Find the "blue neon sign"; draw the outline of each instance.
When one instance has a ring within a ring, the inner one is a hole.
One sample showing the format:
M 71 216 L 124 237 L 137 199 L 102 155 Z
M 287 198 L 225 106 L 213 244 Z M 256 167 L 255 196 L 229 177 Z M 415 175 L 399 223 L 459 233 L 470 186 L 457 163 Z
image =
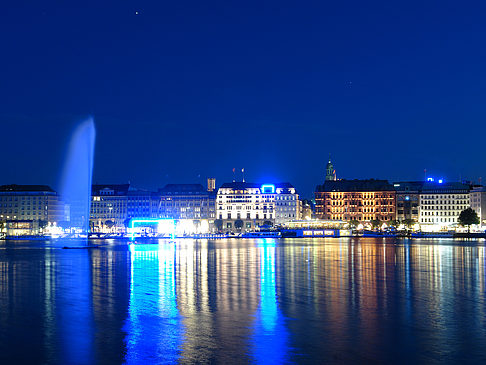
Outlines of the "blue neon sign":
M 275 185 L 273 184 L 264 184 L 262 185 L 261 186 L 261 192 L 264 193 L 275 193 Z

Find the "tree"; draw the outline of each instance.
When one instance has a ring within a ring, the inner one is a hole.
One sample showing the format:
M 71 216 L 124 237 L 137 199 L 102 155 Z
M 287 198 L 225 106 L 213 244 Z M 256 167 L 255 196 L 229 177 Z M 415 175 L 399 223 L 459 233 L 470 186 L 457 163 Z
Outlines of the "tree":
M 399 224 L 400 226 L 400 221 L 398 220 L 393 220 L 390 222 L 390 226 L 395 227 L 393 228 L 398 228 Z
M 359 221 L 357 220 L 353 220 L 355 219 L 351 220 L 348 223 L 351 228 L 355 228 L 359 225 Z
M 38 224 L 39 226 L 39 228 L 43 229 L 47 227 L 48 225 L 48 221 L 43 220 L 39 220 Z
M 244 223 L 241 219 L 237 219 L 235 222 L 235 228 L 238 228 L 236 229 L 241 230 L 241 227 L 242 229 Z
M 460 225 L 469 227 L 468 228 L 468 233 L 469 233 L 471 225 L 480 223 L 480 220 L 476 212 L 471 208 L 467 208 L 460 213 L 458 220 Z
M 215 226 L 217 231 L 222 231 L 223 227 L 223 221 L 220 219 L 216 219 L 214 222 L 214 226 Z
M 108 219 L 105 223 L 106 227 L 111 230 L 111 228 L 116 224 L 113 221 L 109 220 Z
M 414 225 L 416 224 L 416 221 L 413 219 L 405 219 L 404 221 L 403 219 L 403 224 L 409 229 Z
M 381 221 L 379 219 L 375 219 L 371 221 L 371 224 L 374 229 L 375 229 L 381 226 Z

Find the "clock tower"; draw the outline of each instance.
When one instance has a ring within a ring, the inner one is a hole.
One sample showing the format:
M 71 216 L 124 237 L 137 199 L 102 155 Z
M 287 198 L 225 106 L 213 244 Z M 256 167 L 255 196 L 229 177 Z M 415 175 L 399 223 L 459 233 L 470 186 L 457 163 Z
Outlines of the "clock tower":
M 329 155 L 329 160 L 326 166 L 326 174 L 325 181 L 335 181 L 337 180 L 336 176 L 336 172 L 331 161 L 331 157 Z

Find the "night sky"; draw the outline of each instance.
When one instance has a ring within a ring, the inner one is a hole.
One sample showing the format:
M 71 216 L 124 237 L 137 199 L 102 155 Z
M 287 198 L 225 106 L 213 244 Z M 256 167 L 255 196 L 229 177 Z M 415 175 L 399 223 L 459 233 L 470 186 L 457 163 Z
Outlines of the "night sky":
M 168 183 L 204 183 L 207 176 L 215 176 L 218 184 L 232 180 L 232 168 L 245 168 L 247 181 L 289 181 L 305 196 L 310 197 L 316 184 L 321 183 L 330 152 L 339 178 L 385 178 L 391 181 L 423 179 L 425 169 L 448 180 L 486 178 L 484 146 L 486 124 L 486 3 L 453 1 L 335 1 L 297 2 L 231 1 L 163 1 L 27 2 L 11 1 L 2 5 L 0 16 L 0 113 L 2 157 L 0 183 L 49 184 L 57 188 L 69 135 L 76 123 L 91 115 L 95 119 L 97 131 L 94 183 L 131 183 L 138 188 L 156 188 Z

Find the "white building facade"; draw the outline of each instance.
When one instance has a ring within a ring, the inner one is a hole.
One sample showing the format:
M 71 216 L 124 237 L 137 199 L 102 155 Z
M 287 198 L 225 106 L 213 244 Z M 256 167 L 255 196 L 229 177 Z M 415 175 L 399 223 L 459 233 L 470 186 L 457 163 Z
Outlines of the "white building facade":
M 275 206 L 275 225 L 280 225 L 290 221 L 301 220 L 301 208 L 300 204 L 301 202 L 295 188 L 290 184 L 286 183 L 276 185 Z
M 479 186 L 473 188 L 470 192 L 470 203 L 471 207 L 477 214 L 480 220 L 480 226 L 486 226 L 486 187 Z
M 420 207 L 419 212 L 420 214 L 419 223 L 423 231 L 436 231 L 452 229 L 458 227 L 458 218 L 461 212 L 470 206 L 469 194 L 470 190 L 470 186 L 462 183 L 451 183 L 425 182 L 420 192 Z
M 127 219 L 128 201 L 128 196 L 129 184 L 112 184 L 110 185 L 92 185 L 92 193 L 90 215 L 90 231 L 94 233 L 110 233 L 114 232 L 119 233 L 125 231 L 125 224 Z
M 286 221 L 299 219 L 300 211 L 298 195 L 292 185 L 287 183 L 279 184 L 259 184 L 243 182 L 224 183 L 218 190 L 216 200 L 216 219 L 222 223 L 220 229 L 224 230 L 243 231 L 249 231 L 263 225 L 272 225 L 279 224 Z
M 57 193 L 48 186 L 44 185 L 17 185 L 4 185 L 0 186 L 0 230 L 5 229 L 5 224 L 10 230 L 12 235 L 29 235 L 38 234 L 43 230 L 49 226 L 55 225 L 68 219 L 66 212 L 66 205 L 61 200 Z

